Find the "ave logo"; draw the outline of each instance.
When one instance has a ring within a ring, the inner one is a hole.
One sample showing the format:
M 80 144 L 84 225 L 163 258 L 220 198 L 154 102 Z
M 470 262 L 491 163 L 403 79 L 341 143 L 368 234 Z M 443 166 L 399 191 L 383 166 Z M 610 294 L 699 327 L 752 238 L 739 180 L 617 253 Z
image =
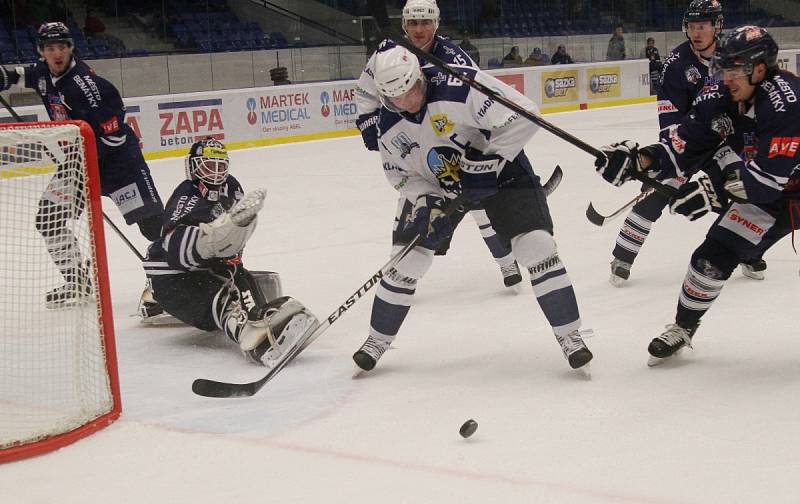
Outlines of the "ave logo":
M 768 158 L 773 158 L 779 156 L 794 157 L 796 154 L 800 145 L 800 137 L 773 137 L 771 140 L 770 146 L 768 154 Z

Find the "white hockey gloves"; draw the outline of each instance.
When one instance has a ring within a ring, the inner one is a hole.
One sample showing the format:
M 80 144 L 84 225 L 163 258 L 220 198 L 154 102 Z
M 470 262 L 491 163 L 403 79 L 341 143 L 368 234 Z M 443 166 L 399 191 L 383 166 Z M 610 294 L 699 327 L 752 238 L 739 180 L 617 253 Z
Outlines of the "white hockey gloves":
M 266 189 L 258 189 L 246 194 L 232 209 L 208 224 L 200 223 L 200 234 L 197 240 L 196 247 L 199 254 L 205 259 L 234 256 L 240 253 L 254 231 L 257 221 L 256 216 L 263 206 L 266 195 Z

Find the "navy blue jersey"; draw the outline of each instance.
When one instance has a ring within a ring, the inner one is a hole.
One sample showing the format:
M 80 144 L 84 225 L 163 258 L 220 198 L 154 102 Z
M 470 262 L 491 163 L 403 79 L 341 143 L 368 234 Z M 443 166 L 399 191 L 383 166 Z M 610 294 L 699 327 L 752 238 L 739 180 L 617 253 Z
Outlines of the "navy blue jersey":
M 691 46 L 691 42 L 687 40 L 675 48 L 665 60 L 660 79 L 660 88 L 658 92 L 658 116 L 661 129 L 680 122 L 686 114 L 690 111 L 693 100 L 708 86 L 717 84 L 716 80 L 710 77 L 708 63 L 697 56 Z
M 242 187 L 235 177 L 229 175 L 225 183 L 220 186 L 208 186 L 201 182 L 183 181 L 175 190 L 167 203 L 164 214 L 162 237 L 150 245 L 144 267 L 147 275 L 177 274 L 206 268 L 212 263 L 216 262 L 219 258 L 203 259 L 196 250 L 196 240 L 200 231 L 199 224 L 211 222 L 228 210 L 243 197 Z
M 660 154 L 661 170 L 684 169 L 704 151 L 713 150 L 725 136 L 723 132 L 725 115 L 731 119 L 726 142 L 740 155 L 741 159 L 727 161 L 724 169 L 738 169 L 749 201 L 753 203 L 771 203 L 791 194 L 795 196 L 800 189 L 800 120 L 800 102 L 800 78 L 788 72 L 777 72 L 765 80 L 756 88 L 753 99 L 746 106 L 733 102 L 726 90 L 710 91 L 699 97 L 695 109 L 679 127 L 669 129 L 666 135 L 662 132 L 661 146 L 665 149 Z
M 73 56 L 69 69 L 59 77 L 52 76 L 44 59 L 24 69 L 24 86 L 35 90 L 40 96 L 51 120 L 57 121 L 68 120 L 84 120 L 91 126 L 96 136 L 98 156 L 102 159 L 105 155 L 128 142 L 138 145 L 138 141 L 132 129 L 124 122 L 125 108 L 118 90 L 107 80 L 96 75 L 90 67 Z

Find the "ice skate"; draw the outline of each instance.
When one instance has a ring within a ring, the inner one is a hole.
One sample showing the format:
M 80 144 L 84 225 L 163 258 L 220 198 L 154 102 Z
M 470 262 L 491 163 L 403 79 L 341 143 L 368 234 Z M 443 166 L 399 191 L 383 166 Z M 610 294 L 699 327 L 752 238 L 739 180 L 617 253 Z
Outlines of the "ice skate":
M 765 280 L 765 272 L 767 268 L 767 263 L 763 260 L 759 260 L 749 264 L 741 263 L 741 271 L 744 276 L 751 279 L 758 280 Z
M 583 340 L 584 335 L 588 337 L 592 335 L 592 331 L 583 331 L 575 330 L 564 336 L 555 335 L 557 340 L 561 347 L 563 353 L 571 368 L 582 371 L 586 376 L 590 376 L 588 363 L 592 360 L 593 356 Z
M 137 313 L 131 316 L 138 316 L 142 325 L 155 326 L 178 325 L 183 325 L 183 322 L 165 311 L 163 307 L 155 300 L 152 288 L 149 281 L 142 293 L 137 310 Z
M 611 261 L 611 274 L 608 281 L 615 287 L 620 287 L 626 283 L 630 275 L 631 263 L 626 262 L 616 258 Z
M 652 367 L 660 364 L 666 359 L 680 352 L 685 346 L 692 347 L 691 340 L 698 326 L 688 329 L 676 324 L 669 324 L 661 335 L 651 341 L 648 348 L 650 355 L 648 362 L 648 366 Z
M 90 277 L 86 268 L 82 266 L 74 269 L 64 275 L 66 281 L 65 284 L 46 293 L 46 297 L 45 301 L 47 309 L 56 309 L 83 304 L 89 302 L 92 298 L 93 291 Z
M 500 269 L 502 274 L 505 287 L 510 288 L 514 287 L 521 283 L 522 277 L 517 261 L 515 260 L 510 264 L 505 266 L 501 266 Z
M 365 371 L 370 371 L 374 369 L 377 363 L 377 362 L 386 351 L 390 347 L 391 343 L 384 340 L 378 339 L 370 335 L 358 351 L 353 356 L 353 360 L 359 369 Z

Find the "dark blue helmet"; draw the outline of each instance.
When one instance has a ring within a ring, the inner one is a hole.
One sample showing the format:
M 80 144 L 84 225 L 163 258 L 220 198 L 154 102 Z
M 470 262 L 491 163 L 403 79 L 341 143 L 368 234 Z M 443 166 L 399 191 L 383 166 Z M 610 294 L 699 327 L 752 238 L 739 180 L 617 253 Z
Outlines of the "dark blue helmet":
M 769 33 L 763 28 L 756 26 L 749 25 L 736 28 L 724 36 L 717 46 L 712 61 L 712 71 L 716 74 L 726 69 L 741 68 L 744 74 L 751 75 L 755 66 L 759 63 L 764 63 L 768 69 L 777 69 L 778 46 Z
M 39 49 L 43 49 L 47 43 L 57 42 L 66 43 L 71 47 L 74 46 L 73 40 L 68 28 L 64 23 L 58 22 L 49 22 L 41 25 L 38 32 L 37 43 Z
M 693 22 L 711 21 L 715 28 L 721 32 L 723 25 L 722 3 L 718 0 L 692 0 L 684 14 L 683 21 L 683 31 L 686 32 L 688 23 Z

